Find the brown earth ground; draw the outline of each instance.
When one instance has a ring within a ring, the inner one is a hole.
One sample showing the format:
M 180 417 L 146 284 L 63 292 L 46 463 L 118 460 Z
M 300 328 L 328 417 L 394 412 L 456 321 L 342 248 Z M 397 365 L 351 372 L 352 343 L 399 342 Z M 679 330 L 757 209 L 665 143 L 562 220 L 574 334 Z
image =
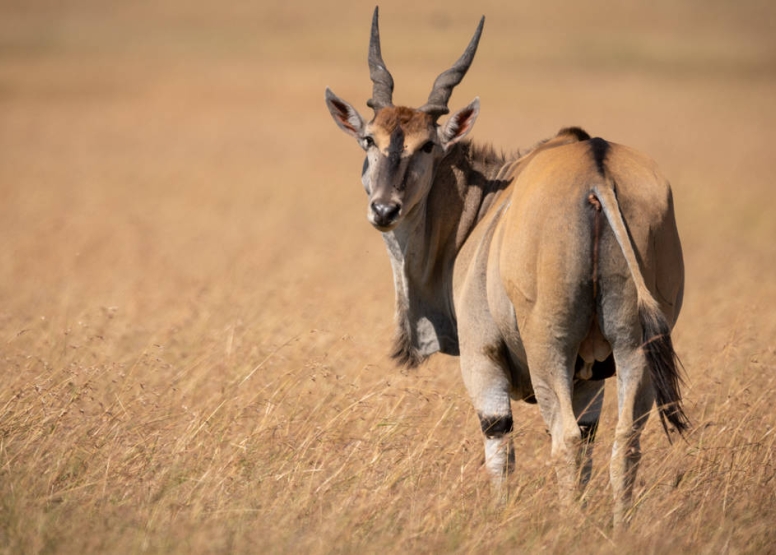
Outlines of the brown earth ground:
M 464 392 L 455 358 L 440 356 L 415 372 L 399 371 L 386 356 L 393 330 L 393 282 L 381 239 L 365 220 L 366 202 L 359 182 L 362 152 L 332 122 L 322 100 L 325 86 L 362 108 L 371 91 L 365 60 L 371 5 L 353 1 L 67 2 L 16 0 L 0 4 L 0 515 L 0 550 L 4 553 L 329 553 L 393 552 L 776 553 L 776 200 L 772 133 L 776 126 L 776 2 L 539 2 L 396 1 L 382 4 L 383 53 L 397 83 L 395 101 L 416 106 L 424 102 L 434 77 L 461 53 L 482 12 L 488 17 L 477 60 L 450 102 L 455 109 L 479 94 L 483 106 L 473 137 L 509 148 L 526 147 L 570 124 L 649 153 L 672 180 L 687 269 L 686 304 L 673 338 L 688 375 L 685 396 L 694 428 L 685 440 L 669 444 L 655 418 L 647 428 L 633 526 L 620 537 L 611 533 L 607 462 L 615 416 L 611 383 L 596 454 L 597 470 L 580 515 L 559 511 L 545 430 L 535 406 L 514 405 L 518 467 L 505 508 L 493 507 L 483 465 L 479 424 Z

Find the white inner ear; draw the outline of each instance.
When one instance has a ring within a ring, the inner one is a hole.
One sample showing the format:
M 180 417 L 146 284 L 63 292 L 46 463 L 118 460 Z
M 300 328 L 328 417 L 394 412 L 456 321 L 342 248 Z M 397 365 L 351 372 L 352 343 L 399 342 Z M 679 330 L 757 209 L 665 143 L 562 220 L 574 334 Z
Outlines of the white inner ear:
M 440 139 L 443 145 L 446 149 L 462 139 L 470 132 L 478 115 L 479 109 L 479 99 L 475 98 L 469 105 L 453 114 L 444 125 L 440 129 Z
M 336 96 L 336 95 L 327 88 L 326 95 L 326 100 L 327 106 L 335 122 L 343 131 L 359 140 L 364 127 L 364 121 L 362 117 L 350 104 Z
M 335 120 L 342 129 L 347 133 L 357 138 L 360 138 L 364 123 L 360 115 L 353 108 L 348 105 L 347 110 L 343 112 L 338 110 L 335 114 Z
M 360 115 L 354 110 L 350 110 L 348 113 L 347 122 L 349 126 L 353 128 L 354 132 L 360 135 L 363 128 L 363 121 Z

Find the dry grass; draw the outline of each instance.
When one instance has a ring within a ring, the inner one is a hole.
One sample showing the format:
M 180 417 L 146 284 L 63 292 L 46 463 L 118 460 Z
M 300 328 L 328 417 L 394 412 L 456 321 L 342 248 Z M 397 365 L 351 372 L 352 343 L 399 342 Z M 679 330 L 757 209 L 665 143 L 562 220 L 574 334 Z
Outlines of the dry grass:
M 86 0 L 73 3 L 7 3 L 0 7 L 0 361 L 0 549 L 5 553 L 491 552 L 767 553 L 776 546 L 776 341 L 776 230 L 772 135 L 776 122 L 775 8 L 768 2 L 623 4 L 550 2 L 531 5 L 394 2 L 383 6 L 384 54 L 397 80 L 397 101 L 420 104 L 436 72 L 457 56 L 482 11 L 489 16 L 478 60 L 452 101 L 457 106 L 480 94 L 484 108 L 474 133 L 504 146 L 526 146 L 570 123 L 649 152 L 672 179 L 688 270 L 687 298 L 674 339 L 689 376 L 686 397 L 695 428 L 686 440 L 669 445 L 654 422 L 647 427 L 634 524 L 625 536 L 612 538 L 606 464 L 614 413 L 609 390 L 596 458 L 598 465 L 583 514 L 560 514 L 552 472 L 546 463 L 549 444 L 535 406 L 514 405 L 519 464 L 506 508 L 494 509 L 483 468 L 479 427 L 459 380 L 456 360 L 441 356 L 414 373 L 399 372 L 385 356 L 392 330 L 392 282 L 382 243 L 365 221 L 358 151 L 332 124 L 322 101 L 326 84 L 360 107 L 370 92 L 364 57 L 371 8 L 357 3 L 127 3 L 111 6 Z

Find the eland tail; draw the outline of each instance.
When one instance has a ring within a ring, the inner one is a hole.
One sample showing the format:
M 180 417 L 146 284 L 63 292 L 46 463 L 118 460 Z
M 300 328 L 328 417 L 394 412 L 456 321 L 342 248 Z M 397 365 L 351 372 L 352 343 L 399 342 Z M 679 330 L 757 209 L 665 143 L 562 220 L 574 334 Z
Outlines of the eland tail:
M 689 420 L 683 409 L 680 387 L 682 383 L 679 361 L 672 344 L 670 325 L 644 282 L 628 231 L 619 206 L 613 184 L 607 179 L 605 184 L 593 187 L 593 193 L 598 200 L 625 258 L 637 291 L 639 320 L 642 328 L 642 348 L 646 358 L 655 392 L 657 406 L 662 426 L 670 440 L 669 425 L 682 435 L 690 426 Z

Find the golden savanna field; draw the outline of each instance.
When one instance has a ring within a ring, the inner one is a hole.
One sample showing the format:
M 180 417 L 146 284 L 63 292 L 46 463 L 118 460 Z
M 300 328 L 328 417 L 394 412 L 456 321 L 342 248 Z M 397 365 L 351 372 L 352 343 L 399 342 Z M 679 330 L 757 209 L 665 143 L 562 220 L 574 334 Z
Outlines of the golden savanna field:
M 776 4 L 770 1 L 538 2 L 394 1 L 381 4 L 382 53 L 396 81 L 395 102 L 417 106 L 424 103 L 434 78 L 461 54 L 482 14 L 488 18 L 477 58 L 449 104 L 455 110 L 479 95 L 482 107 L 472 138 L 510 150 L 528 146 L 570 124 L 650 154 L 672 182 L 687 271 L 685 302 L 673 339 L 686 371 L 685 399 L 693 430 L 670 444 L 654 416 L 646 428 L 632 527 L 619 536 L 612 531 L 608 461 L 615 416 L 613 383 L 608 384 L 591 485 L 580 513 L 560 511 L 546 430 L 534 405 L 514 404 L 517 465 L 506 506 L 494 506 L 484 467 L 480 427 L 460 380 L 457 359 L 439 355 L 416 371 L 398 370 L 387 356 L 393 331 L 393 283 L 383 241 L 366 220 L 366 199 L 359 181 L 363 152 L 333 124 L 323 100 L 326 85 L 369 116 L 365 103 L 371 92 L 366 56 L 373 4 L 351 1 L 188 1 L 11 0 L 0 3 L 0 544 L 2 553 L 571 553 L 776 553 L 776 279 Z

